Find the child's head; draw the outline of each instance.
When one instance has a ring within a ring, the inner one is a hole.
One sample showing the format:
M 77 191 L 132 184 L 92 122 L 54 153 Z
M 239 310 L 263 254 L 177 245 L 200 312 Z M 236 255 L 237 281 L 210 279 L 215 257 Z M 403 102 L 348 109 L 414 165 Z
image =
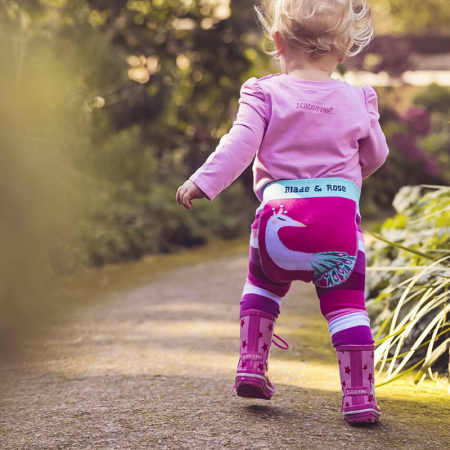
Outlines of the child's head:
M 342 61 L 345 57 L 356 55 L 369 43 L 373 36 L 373 30 L 370 11 L 366 0 L 266 0 L 266 8 L 256 8 L 258 17 L 270 40 L 275 41 L 276 47 L 281 46 L 292 54 L 302 54 L 312 61 L 316 60 L 326 55 L 335 54 L 337 59 Z M 281 55 L 278 47 L 272 54 Z

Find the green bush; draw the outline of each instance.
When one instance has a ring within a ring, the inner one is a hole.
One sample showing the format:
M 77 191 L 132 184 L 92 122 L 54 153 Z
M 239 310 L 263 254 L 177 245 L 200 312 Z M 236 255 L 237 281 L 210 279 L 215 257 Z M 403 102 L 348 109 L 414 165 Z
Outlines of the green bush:
M 447 87 L 441 86 L 435 83 L 432 83 L 422 92 L 415 97 L 414 102 L 417 105 L 422 107 L 426 109 L 430 114 L 436 112 L 446 114 L 450 113 L 450 91 Z
M 376 241 L 368 248 L 367 259 L 368 265 L 367 304 L 377 342 L 376 358 L 380 371 L 385 369 L 384 382 L 389 382 L 415 368 L 420 369 L 416 382 L 423 380 L 427 373 L 433 378 L 432 368 L 442 370 L 448 361 L 446 351 L 450 344 L 450 308 L 449 299 L 450 277 L 450 188 L 436 187 L 431 191 L 419 186 L 401 188 L 394 201 L 394 206 L 398 214 L 393 218 L 386 220 Z
M 4 116 L 14 118 L 16 144 L 29 161 L 36 159 L 35 170 L 49 187 L 60 195 L 62 204 L 58 211 L 62 216 L 66 211 L 69 232 L 51 234 L 49 247 L 64 257 L 50 258 L 54 262 L 50 272 L 65 273 L 81 265 L 98 265 L 136 259 L 145 254 L 170 252 L 180 248 L 203 244 L 211 237 L 230 238 L 246 234 L 255 208 L 255 199 L 246 182 L 239 180 L 212 203 L 201 201 L 189 213 L 175 203 L 175 191 L 204 161 L 215 148 L 220 138 L 230 127 L 235 116 L 240 86 L 252 73 L 258 40 L 253 14 L 245 19 L 235 12 L 241 8 L 251 10 L 249 5 L 235 4 L 233 16 L 215 21 L 213 28 L 201 27 L 202 19 L 215 14 L 212 8 L 202 8 L 202 2 L 163 2 L 157 7 L 150 7 L 150 2 L 134 2 L 91 0 L 40 2 L 25 0 L 21 2 L 4 2 L 0 4 L 0 59 L 3 63 L 2 84 Z M 173 25 L 186 15 L 189 27 Z M 5 140 L 12 129 L 4 120 Z M 57 204 L 50 195 L 51 205 Z
M 418 144 L 425 152 L 436 161 L 439 174 L 442 179 L 446 180 L 450 179 L 450 89 L 436 84 L 432 84 L 414 98 L 414 103 L 419 106 L 424 108 L 431 116 L 431 125 L 429 134 L 420 138 Z

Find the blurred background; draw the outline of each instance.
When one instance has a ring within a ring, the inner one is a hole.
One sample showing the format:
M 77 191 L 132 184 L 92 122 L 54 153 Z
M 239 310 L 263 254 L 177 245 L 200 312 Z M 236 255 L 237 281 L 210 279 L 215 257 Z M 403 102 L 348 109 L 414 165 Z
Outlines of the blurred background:
M 46 316 L 44 305 L 63 306 L 64 296 L 52 293 L 53 282 L 85 269 L 203 245 L 211 241 L 246 236 L 257 203 L 253 191 L 250 168 L 212 203 L 200 200 L 189 214 L 175 203 L 175 189 L 201 165 L 233 123 L 237 110 L 240 86 L 246 79 L 278 72 L 276 64 L 262 52 L 264 42 L 252 9 L 254 0 L 0 0 L 0 155 L 0 345 L 2 354 L 12 351 L 19 336 L 29 330 L 38 315 Z M 365 183 L 361 205 L 365 220 L 379 221 L 393 214 L 392 202 L 400 187 L 421 184 L 447 184 L 450 176 L 450 2 L 446 0 L 370 0 L 377 36 L 365 52 L 341 64 L 335 76 L 357 85 L 372 84 L 378 92 L 382 125 L 392 151 L 385 166 Z

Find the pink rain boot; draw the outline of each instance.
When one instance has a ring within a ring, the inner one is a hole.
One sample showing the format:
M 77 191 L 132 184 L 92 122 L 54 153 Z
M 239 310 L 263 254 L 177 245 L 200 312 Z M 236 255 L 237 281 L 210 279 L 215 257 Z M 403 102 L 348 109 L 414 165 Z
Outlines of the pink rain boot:
M 338 359 L 341 383 L 342 387 L 342 406 L 341 411 L 348 423 L 369 422 L 378 423 L 381 412 L 376 403 L 374 385 L 374 345 L 341 345 L 336 348 Z
M 255 398 L 269 400 L 273 395 L 275 390 L 268 375 L 268 362 L 274 327 L 276 321 L 276 317 L 268 313 L 256 310 L 249 310 L 241 312 L 240 323 L 240 357 L 235 382 L 236 391 L 238 396 L 248 398 Z M 285 349 L 289 348 L 286 342 L 274 335 L 287 346 L 283 347 L 274 342 L 279 347 Z

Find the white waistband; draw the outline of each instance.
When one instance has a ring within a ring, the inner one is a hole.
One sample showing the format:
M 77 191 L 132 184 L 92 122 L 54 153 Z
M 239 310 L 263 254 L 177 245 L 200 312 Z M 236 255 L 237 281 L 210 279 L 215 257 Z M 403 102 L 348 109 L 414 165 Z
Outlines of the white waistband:
M 263 203 L 276 199 L 287 198 L 304 198 L 327 197 L 341 197 L 351 199 L 359 205 L 360 191 L 356 184 L 349 180 L 341 178 L 318 178 L 314 179 L 290 180 L 281 180 L 272 182 L 266 185 L 263 192 Z

